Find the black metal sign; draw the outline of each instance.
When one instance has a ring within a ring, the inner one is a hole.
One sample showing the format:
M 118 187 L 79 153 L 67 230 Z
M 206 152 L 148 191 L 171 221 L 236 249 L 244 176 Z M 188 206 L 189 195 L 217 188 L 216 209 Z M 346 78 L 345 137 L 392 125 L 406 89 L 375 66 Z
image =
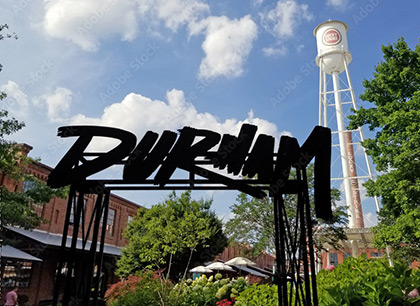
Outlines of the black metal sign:
M 97 239 L 99 232 L 99 223 L 107 220 L 102 215 L 108 211 L 109 192 L 113 190 L 194 189 L 228 189 L 237 190 L 258 198 L 273 197 L 275 216 L 277 264 L 277 282 L 279 286 L 279 305 L 289 305 L 291 293 L 305 305 L 317 305 L 316 288 L 316 280 L 313 272 L 311 284 L 309 277 L 309 267 L 315 271 L 313 251 L 311 218 L 310 214 L 306 170 L 308 164 L 315 158 L 315 210 L 318 218 L 328 219 L 332 217 L 331 207 L 330 182 L 331 130 L 317 125 L 301 147 L 294 137 L 282 136 L 277 153 L 274 152 L 275 140 L 272 136 L 261 134 L 256 137 L 258 127 L 248 124 L 243 124 L 237 136 L 227 134 L 221 135 L 211 130 L 183 127 L 179 132 L 165 131 L 160 135 L 149 130 L 138 143 L 135 135 L 130 132 L 116 128 L 96 126 L 67 126 L 58 128 L 58 137 L 77 137 L 76 141 L 49 175 L 47 184 L 54 188 L 71 185 L 69 207 L 74 202 L 78 202 L 76 213 L 84 217 L 82 198 L 85 193 L 93 193 L 98 195 L 96 207 L 90 221 L 93 227 L 93 235 L 88 266 L 77 267 L 76 262 L 72 262 L 66 247 L 70 209 L 68 209 L 63 235 L 62 256 L 59 265 L 59 272 L 64 263 L 69 270 L 66 274 L 87 275 L 79 285 L 74 278 L 67 277 L 66 287 L 71 286 L 78 289 L 64 291 L 63 306 L 67 306 L 71 298 L 76 296 L 83 300 L 82 305 L 96 305 L 98 284 L 93 284 L 92 275 L 95 264 L 100 273 L 101 254 L 96 258 Z M 297 217 L 300 222 L 299 237 L 295 237 L 288 229 L 288 220 L 284 213 L 283 194 L 298 194 Z M 121 142 L 108 152 L 85 152 L 94 137 L 103 137 L 116 139 Z M 122 178 L 108 179 L 90 179 L 88 178 L 114 165 L 123 165 Z M 176 169 L 184 170 L 189 176 L 185 179 L 173 178 Z M 300 271 L 302 262 L 304 270 L 304 282 L 294 275 Z M 297 180 L 290 180 L 289 176 L 292 167 L 296 169 Z M 73 224 L 73 240 L 77 240 L 78 224 Z M 292 279 L 297 286 L 287 286 L 287 277 L 293 274 Z M 55 288 L 54 303 L 56 306 L 59 296 L 59 289 Z M 90 237 L 91 225 L 87 232 L 82 231 L 82 237 Z M 70 202 L 78 194 L 79 201 Z M 103 231 L 100 247 L 103 251 Z M 84 273 L 77 273 L 76 269 L 84 269 Z M 69 251 L 74 253 L 73 245 Z M 217 150 L 211 150 L 217 146 Z

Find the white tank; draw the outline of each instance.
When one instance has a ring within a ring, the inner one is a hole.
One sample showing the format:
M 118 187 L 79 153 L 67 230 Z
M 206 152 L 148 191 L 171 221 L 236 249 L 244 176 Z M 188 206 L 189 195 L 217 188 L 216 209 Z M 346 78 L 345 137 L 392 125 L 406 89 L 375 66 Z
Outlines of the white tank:
M 330 20 L 317 26 L 313 31 L 317 41 L 317 49 L 318 53 L 316 59 L 316 64 L 324 71 L 329 74 L 335 73 L 339 74 L 345 70 L 344 59 L 346 59 L 348 65 L 351 61 L 353 55 L 348 51 L 347 36 L 348 27 L 346 23 L 339 21 L 332 21 Z

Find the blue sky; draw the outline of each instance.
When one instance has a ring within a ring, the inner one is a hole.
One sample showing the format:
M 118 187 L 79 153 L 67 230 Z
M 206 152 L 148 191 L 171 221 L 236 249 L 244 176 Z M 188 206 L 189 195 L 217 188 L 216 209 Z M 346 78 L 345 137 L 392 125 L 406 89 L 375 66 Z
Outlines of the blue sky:
M 15 141 L 28 143 L 34 147 L 31 156 L 40 157 L 42 162 L 54 167 L 74 141 L 57 138 L 56 133 L 58 126 L 77 124 L 93 124 L 119 127 L 131 131 L 140 139 L 147 130 L 162 131 L 166 129 L 175 130 L 183 126 L 192 126 L 236 134 L 242 123 L 246 122 L 258 125 L 259 131 L 279 138 L 283 132 L 295 136 L 301 144 L 318 122 L 318 86 L 319 70 L 315 64 L 316 44 L 312 29 L 328 19 L 345 21 L 349 26 L 348 41 L 353 60 L 349 68 L 356 95 L 363 93 L 362 79 L 371 78 L 375 65 L 382 60 L 381 46 L 395 42 L 402 36 L 412 49 L 418 43 L 420 28 L 418 14 L 420 4 L 414 0 L 400 2 L 377 0 L 362 1 L 340 0 L 312 1 L 270 1 L 258 0 L 240 1 L 160 0 L 110 0 L 106 1 L 58 0 L 39 1 L 25 0 L 3 0 L 0 5 L 0 20 L 19 36 L 19 40 L 5 40 L 0 43 L 0 61 L 4 66 L 0 76 L 0 89 L 8 93 L 8 97 L 1 106 L 26 124 L 26 128 L 12 137 Z M 197 193 L 197 197 L 214 197 L 214 209 L 221 215 L 228 215 L 236 192 Z M 163 199 L 166 193 L 146 192 L 121 194 L 146 206 Z M 363 211 L 371 218 L 375 208 L 368 203 Z M 97 143 L 98 148 L 104 148 L 106 143 Z M 112 175 L 119 176 L 117 169 Z

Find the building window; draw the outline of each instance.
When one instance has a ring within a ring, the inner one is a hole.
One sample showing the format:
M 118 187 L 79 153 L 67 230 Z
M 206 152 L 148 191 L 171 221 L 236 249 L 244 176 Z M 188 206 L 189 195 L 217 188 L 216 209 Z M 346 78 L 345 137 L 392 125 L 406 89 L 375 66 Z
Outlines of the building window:
M 25 180 L 23 184 L 22 191 L 23 189 L 23 193 L 24 192 L 34 189 L 36 187 L 36 183 L 32 180 Z
M 58 224 L 59 218 L 59 210 L 55 210 L 55 224 Z
M 352 256 L 351 253 L 344 253 L 343 256 L 343 260 L 345 260 L 347 258 Z
M 330 253 L 330 265 L 334 266 L 338 265 L 338 254 L 334 253 Z
M 131 223 L 133 220 L 133 216 L 130 216 L 129 214 L 127 224 Z
M 2 280 L 2 287 L 8 287 L 12 288 L 14 287 L 25 288 L 29 287 L 29 284 L 32 266 L 32 262 L 18 261 L 6 261 L 4 266 L 4 270 Z
M 36 187 L 36 183 L 32 180 L 25 180 L 23 184 L 22 191 L 24 192 L 29 191 L 35 188 Z M 38 217 L 42 217 L 43 213 L 44 206 L 43 204 L 39 204 L 33 203 L 31 204 L 35 212 L 38 216 Z
M 374 252 L 370 254 L 370 257 L 373 258 L 381 258 L 383 256 L 382 253 Z
M 115 220 L 116 210 L 112 209 L 109 209 L 108 214 L 107 222 L 106 227 L 106 231 L 112 236 L 113 236 L 114 228 L 114 224 Z
M 72 207 L 70 211 L 69 224 L 72 225 L 74 224 L 74 218 L 76 213 L 77 203 L 78 200 L 76 196 L 72 202 Z M 85 212 L 86 206 L 86 199 L 84 199 L 83 210 L 80 215 L 79 221 L 79 225 L 81 225 L 82 221 L 82 217 Z

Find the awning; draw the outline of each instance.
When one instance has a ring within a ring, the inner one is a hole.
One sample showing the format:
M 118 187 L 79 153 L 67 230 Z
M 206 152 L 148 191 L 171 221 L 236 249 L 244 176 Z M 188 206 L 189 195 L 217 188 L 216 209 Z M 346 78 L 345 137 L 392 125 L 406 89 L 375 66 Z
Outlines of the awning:
M 268 276 L 254 270 L 245 266 L 237 265 L 233 265 L 233 267 L 234 267 L 245 272 L 249 274 L 251 274 L 258 277 L 264 278 L 268 278 Z
M 42 260 L 38 258 L 20 250 L 8 245 L 3 245 L 1 248 L 1 258 L 5 258 L 21 260 L 28 261 L 33 261 L 42 262 Z
M 51 246 L 61 247 L 62 235 L 60 234 L 56 234 L 34 229 L 34 230 L 30 231 L 15 227 L 7 226 L 7 229 L 43 244 Z M 116 246 L 105 244 L 104 247 L 104 254 L 117 256 L 121 256 L 121 248 Z M 77 241 L 76 248 L 80 250 L 82 249 L 82 239 L 78 238 Z M 66 247 L 71 248 L 71 237 L 67 236 Z M 91 241 L 86 242 L 85 250 L 90 250 Z M 99 252 L 99 242 L 96 250 Z

